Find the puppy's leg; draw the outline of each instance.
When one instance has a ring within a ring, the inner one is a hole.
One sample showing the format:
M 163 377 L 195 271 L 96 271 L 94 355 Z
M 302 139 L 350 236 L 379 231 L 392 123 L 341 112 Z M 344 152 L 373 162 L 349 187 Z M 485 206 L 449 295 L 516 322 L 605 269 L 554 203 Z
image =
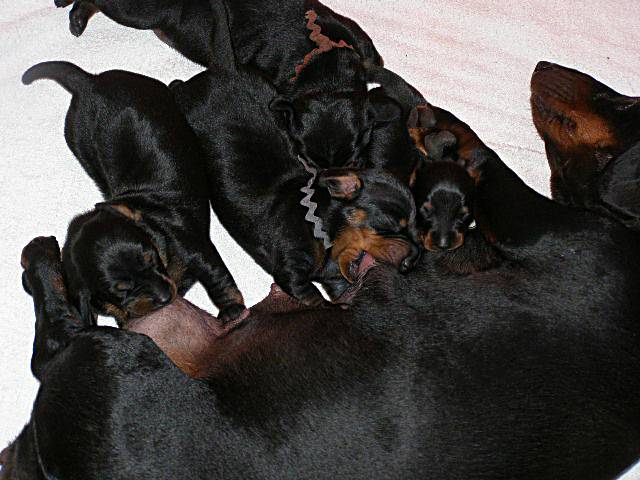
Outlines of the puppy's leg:
M 82 328 L 80 320 L 68 302 L 66 288 L 62 275 L 62 267 L 60 257 L 60 250 L 55 237 L 37 237 L 24 248 L 22 253 L 21 262 L 24 269 L 23 282 L 30 292 L 33 298 L 36 317 L 36 323 L 33 356 L 31 362 L 32 373 L 40 381 L 48 362 L 60 351 L 65 348 L 72 336 Z
M 183 245 L 184 251 L 192 252 L 189 262 L 189 273 L 194 276 L 204 287 L 209 297 L 219 310 L 218 319 L 224 323 L 235 319 L 248 312 L 244 304 L 244 299 L 231 274 L 227 268 L 214 245 L 209 240 L 206 245 L 190 246 Z
M 99 10 L 92 2 L 80 0 L 82 1 L 76 1 L 69 14 L 69 30 L 74 36 L 78 37 L 83 33 L 87 26 L 89 20 L 93 15 L 99 11 Z
M 308 306 L 318 306 L 326 303 L 326 301 L 317 287 L 311 281 L 312 273 L 316 268 L 312 257 L 307 253 L 300 251 L 295 251 L 291 252 L 283 252 L 276 264 L 273 274 L 274 279 L 278 286 L 289 295 Z

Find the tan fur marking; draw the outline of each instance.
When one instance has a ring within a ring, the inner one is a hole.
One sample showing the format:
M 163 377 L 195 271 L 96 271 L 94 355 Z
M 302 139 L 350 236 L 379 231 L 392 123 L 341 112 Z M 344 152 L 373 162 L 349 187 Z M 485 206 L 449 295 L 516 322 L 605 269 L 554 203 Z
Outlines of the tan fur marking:
M 114 204 L 110 207 L 117 211 L 121 214 L 130 219 L 136 222 L 140 222 L 142 218 L 142 214 L 139 210 L 135 210 L 130 208 L 126 205 L 122 204 Z
M 334 242 L 331 253 L 332 257 L 338 264 L 343 277 L 353 284 L 354 279 L 349 274 L 349 264 L 357 259 L 362 251 L 366 251 L 377 260 L 381 260 L 397 266 L 411 252 L 408 243 L 400 239 L 392 238 L 386 238 L 378 235 L 373 229 L 348 227 L 343 230 L 338 236 Z

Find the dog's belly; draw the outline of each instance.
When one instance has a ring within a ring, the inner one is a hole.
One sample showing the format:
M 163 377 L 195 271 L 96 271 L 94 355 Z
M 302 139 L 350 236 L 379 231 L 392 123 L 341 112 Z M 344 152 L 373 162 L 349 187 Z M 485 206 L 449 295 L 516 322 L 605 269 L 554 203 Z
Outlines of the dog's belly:
M 215 369 L 220 351 L 225 350 L 225 340 L 250 316 L 253 321 L 259 321 L 260 315 L 271 314 L 290 313 L 305 307 L 287 295 L 274 284 L 268 296 L 241 317 L 225 324 L 209 313 L 199 308 L 180 296 L 172 303 L 143 317 L 130 321 L 126 328 L 131 331 L 144 334 L 150 337 L 167 356 L 182 370 L 191 377 L 198 378 Z

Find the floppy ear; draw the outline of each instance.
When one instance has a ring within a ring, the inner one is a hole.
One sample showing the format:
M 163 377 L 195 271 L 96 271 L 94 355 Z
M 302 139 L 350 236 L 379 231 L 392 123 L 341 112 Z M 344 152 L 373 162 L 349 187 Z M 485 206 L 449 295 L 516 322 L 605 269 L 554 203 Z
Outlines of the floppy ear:
M 604 204 L 624 219 L 626 224 L 632 228 L 637 228 L 640 224 L 640 141 L 609 164 L 598 181 L 598 192 Z
M 318 181 L 319 186 L 327 189 L 332 198 L 350 200 L 356 197 L 359 193 L 362 187 L 362 181 L 354 171 L 350 170 L 342 170 L 335 169 L 331 170 L 326 170 L 320 174 Z
M 269 104 L 269 107 L 271 111 L 279 113 L 283 113 L 287 115 L 293 114 L 294 110 L 292 101 L 288 98 L 282 95 L 278 95 L 271 100 Z
M 369 118 L 373 124 L 378 125 L 388 124 L 401 118 L 402 111 L 400 105 L 394 100 L 384 94 L 384 90 L 381 88 L 375 88 L 369 92 L 369 105 L 368 110 Z
M 142 220 L 142 213 L 138 210 L 132 208 L 123 203 L 116 203 L 102 202 L 95 205 L 97 210 L 108 211 L 121 215 L 135 222 L 136 223 L 140 223 Z

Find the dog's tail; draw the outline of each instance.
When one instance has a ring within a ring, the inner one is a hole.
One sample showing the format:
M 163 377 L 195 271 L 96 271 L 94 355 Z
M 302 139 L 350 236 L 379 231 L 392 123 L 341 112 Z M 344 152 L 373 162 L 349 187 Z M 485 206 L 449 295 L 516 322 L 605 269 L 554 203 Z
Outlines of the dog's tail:
M 22 84 L 29 85 L 37 80 L 44 79 L 50 79 L 55 81 L 65 88 L 70 93 L 75 94 L 91 80 L 93 76 L 72 63 L 64 61 L 50 61 L 37 64 L 28 69 L 22 76 Z

